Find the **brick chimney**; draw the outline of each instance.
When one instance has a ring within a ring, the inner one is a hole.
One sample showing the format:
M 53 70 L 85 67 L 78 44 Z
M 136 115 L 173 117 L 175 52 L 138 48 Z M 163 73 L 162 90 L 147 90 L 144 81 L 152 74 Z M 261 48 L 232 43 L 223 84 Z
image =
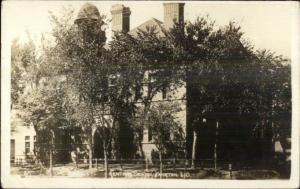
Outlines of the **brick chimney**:
M 127 33 L 130 29 L 130 16 L 131 12 L 129 7 L 125 7 L 124 5 L 116 4 L 117 5 L 113 5 L 111 9 L 112 19 L 112 31 L 115 32 L 120 32 Z
M 185 3 L 164 3 L 164 25 L 167 30 L 173 27 L 173 26 L 175 22 L 179 22 L 181 24 L 185 23 L 184 22 L 184 7 Z

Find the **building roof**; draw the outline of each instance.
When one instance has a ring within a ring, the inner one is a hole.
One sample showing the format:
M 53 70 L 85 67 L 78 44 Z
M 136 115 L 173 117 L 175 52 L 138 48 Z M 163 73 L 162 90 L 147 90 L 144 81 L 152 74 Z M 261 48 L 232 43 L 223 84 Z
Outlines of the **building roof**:
M 156 31 L 158 36 L 161 37 L 165 37 L 164 31 L 163 33 L 164 27 L 163 22 L 161 22 L 161 21 L 154 18 L 152 18 L 150 19 L 133 29 L 129 31 L 129 34 L 133 36 L 137 36 L 137 34 L 138 30 L 147 31 L 147 28 L 152 27 L 154 27 Z
M 98 8 L 94 5 L 90 3 L 85 3 L 81 8 L 79 11 L 76 21 L 84 19 L 89 19 L 96 20 L 100 19 L 100 14 Z

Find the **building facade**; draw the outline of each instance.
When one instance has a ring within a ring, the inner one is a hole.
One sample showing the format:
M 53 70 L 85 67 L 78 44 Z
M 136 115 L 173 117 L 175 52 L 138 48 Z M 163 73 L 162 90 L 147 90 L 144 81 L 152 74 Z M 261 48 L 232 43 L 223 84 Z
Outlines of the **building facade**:
M 24 125 L 24 123 L 17 115 L 19 111 L 17 110 L 12 110 L 11 113 L 11 117 L 13 128 L 11 131 L 10 146 L 10 155 L 11 163 L 23 163 L 27 160 L 34 157 L 34 151 L 36 143 L 36 133 L 32 125 Z
M 184 3 L 164 3 L 164 12 L 161 14 L 164 14 L 164 20 L 163 22 L 155 18 L 151 18 L 133 29 L 129 30 L 130 26 L 130 8 L 123 5 L 114 5 L 111 10 L 112 18 L 112 32 L 120 32 L 127 33 L 135 37 L 139 30 L 145 31 L 149 28 L 155 28 L 156 32 L 159 37 L 165 37 L 164 31 L 168 31 L 173 26 L 176 21 L 180 24 L 184 24 Z M 181 111 L 175 116 L 185 132 L 186 128 L 186 101 L 185 96 L 186 92 L 186 88 L 185 84 L 179 88 L 172 91 L 167 91 L 161 92 L 156 94 L 153 99 L 152 106 L 158 103 L 171 103 L 176 102 L 180 104 Z M 151 153 L 157 150 L 153 142 L 152 136 L 152 132 L 147 128 L 145 128 L 143 134 L 143 139 L 142 146 L 145 157 L 151 161 Z M 145 80 L 149 80 L 149 71 L 145 76 Z M 147 91 L 148 86 L 144 86 L 145 89 L 142 91 Z
M 158 92 L 151 101 L 152 106 L 161 103 L 172 103 L 176 102 L 180 104 L 181 111 L 175 115 L 176 119 L 182 127 L 185 137 L 184 141 L 180 141 L 185 144 L 186 156 L 189 160 L 194 152 L 199 154 L 192 158 L 201 159 L 211 159 L 216 158 L 216 154 L 220 154 L 220 156 L 225 157 L 227 153 L 228 149 L 235 147 L 244 140 L 234 127 L 239 127 L 238 122 L 228 124 L 227 129 L 225 124 L 219 126 L 223 129 L 223 146 L 218 147 L 219 151 L 216 150 L 217 140 L 222 138 L 222 136 L 218 135 L 219 124 L 214 116 L 202 118 L 199 114 L 202 114 L 197 107 L 201 107 L 201 101 L 194 97 L 200 94 L 192 87 L 191 79 L 187 79 L 187 82 L 182 81 L 183 85 L 179 88 Z M 133 29 L 130 28 L 130 19 L 131 12 L 130 8 L 119 4 L 113 5 L 111 9 L 112 21 L 112 25 L 111 29 L 113 35 L 117 32 L 127 33 L 136 38 L 139 30 L 145 31 L 149 28 L 156 28 L 156 34 L 160 37 L 165 37 L 165 32 L 171 29 L 175 22 L 184 25 L 184 3 L 163 3 L 164 11 L 164 20 L 162 21 L 152 17 Z M 12 117 L 11 117 L 14 127 L 12 130 L 10 143 L 11 147 L 10 156 L 13 163 L 23 162 L 28 159 L 34 156 L 34 152 L 36 140 L 36 133 L 32 125 L 26 125 L 16 116 L 19 110 L 11 110 Z M 80 9 L 75 23 L 79 26 L 83 26 L 88 22 L 88 27 L 93 28 L 93 23 L 97 23 L 100 19 L 100 14 L 96 6 L 87 2 Z M 153 152 L 158 151 L 153 140 L 153 133 L 149 128 L 145 127 L 143 131 L 142 144 L 142 151 L 146 158 L 151 161 Z M 74 129 L 72 131 L 66 130 L 60 133 L 58 142 L 63 144 L 76 143 L 81 144 L 85 142 L 80 140 L 80 129 L 76 130 L 77 134 L 71 134 L 76 131 Z M 93 155 L 94 158 L 103 158 L 103 148 L 98 129 L 93 127 L 92 141 Z M 119 132 L 124 142 L 120 144 L 120 148 L 125 152 L 129 149 L 133 142 L 132 133 L 127 132 L 130 128 L 126 126 Z M 275 152 L 282 153 L 287 149 L 285 153 L 290 154 L 290 143 L 285 146 L 280 145 L 280 141 L 275 141 Z M 239 142 L 231 144 L 226 144 L 227 137 L 233 137 L 226 131 L 233 131 L 235 136 L 239 136 Z M 61 156 L 68 156 L 74 146 L 70 145 L 64 145 L 61 147 L 64 151 Z M 146 81 L 151 82 L 151 69 L 144 76 Z M 144 85 L 143 89 L 146 94 L 148 85 Z M 67 162 L 69 158 L 60 158 Z M 105 34 L 101 41 L 106 41 Z M 199 127 L 196 134 L 195 127 Z M 72 135 L 70 140 L 66 138 Z M 231 160 L 232 156 L 226 157 Z M 81 30 L 85 32 L 94 32 L 89 31 Z M 79 137 L 77 141 L 75 135 Z M 131 144 L 126 144 L 126 141 Z M 194 121 L 199 118 L 197 122 Z
M 167 30 L 173 26 L 174 22 L 178 22 L 183 23 L 184 17 L 184 3 L 164 3 L 164 22 L 158 20 L 154 18 L 149 19 L 137 27 L 130 30 L 130 15 L 131 13 L 130 8 L 119 4 L 113 5 L 111 9 L 112 19 L 112 33 L 119 32 L 128 33 L 133 36 L 136 36 L 138 30 L 146 30 L 147 27 L 155 27 L 157 30 L 157 35 L 164 38 L 164 30 Z M 17 123 L 14 130 L 11 133 L 11 158 L 13 162 L 25 161 L 27 157 L 34 156 L 34 149 L 36 137 L 36 133 L 32 125 L 24 126 L 24 123 L 15 116 L 11 118 Z M 185 97 L 186 89 L 184 84 L 183 86 L 172 91 L 166 91 L 157 93 L 152 100 L 152 106 L 158 103 L 171 103 L 176 102 L 180 104 L 181 111 L 175 116 L 177 120 L 183 128 L 184 132 L 186 125 L 186 101 Z M 75 23 L 79 26 L 83 24 L 88 20 L 97 22 L 100 18 L 100 14 L 96 6 L 86 2 L 79 11 Z M 147 159 L 151 160 L 151 152 L 157 150 L 153 142 L 152 133 L 149 129 L 145 128 L 143 134 L 143 140 L 142 144 L 143 152 Z M 96 136 L 96 130 L 92 131 L 95 135 L 93 137 L 94 141 L 99 141 L 100 139 Z M 145 76 L 145 80 L 151 79 L 149 77 L 150 70 Z M 99 151 L 100 157 L 102 150 L 93 149 L 95 154 Z M 94 145 L 94 148 L 102 146 L 96 142 Z M 19 110 L 12 110 L 12 115 L 14 115 Z M 146 94 L 148 86 L 144 86 L 144 90 Z M 29 88 L 32 87 L 30 83 Z

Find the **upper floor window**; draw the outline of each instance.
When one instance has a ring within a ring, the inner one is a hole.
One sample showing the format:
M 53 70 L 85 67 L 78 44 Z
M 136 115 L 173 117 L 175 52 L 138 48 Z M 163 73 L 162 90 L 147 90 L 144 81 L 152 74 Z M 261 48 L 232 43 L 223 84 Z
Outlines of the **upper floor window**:
M 110 87 L 113 87 L 117 85 L 118 80 L 120 76 L 119 74 L 112 74 L 114 75 L 110 75 L 108 78 L 108 83 Z
M 25 155 L 29 154 L 30 152 L 30 142 L 29 139 L 30 141 L 30 136 L 25 136 Z
M 167 91 L 166 86 L 163 86 L 162 91 L 162 99 L 166 99 L 167 97 Z
M 151 142 L 152 140 L 152 135 L 153 133 L 151 127 L 149 127 L 148 130 L 148 142 Z
M 36 138 L 36 136 L 34 136 L 34 143 L 33 150 L 35 150 L 37 145 Z
M 26 155 L 30 153 L 30 142 L 25 142 L 25 155 Z

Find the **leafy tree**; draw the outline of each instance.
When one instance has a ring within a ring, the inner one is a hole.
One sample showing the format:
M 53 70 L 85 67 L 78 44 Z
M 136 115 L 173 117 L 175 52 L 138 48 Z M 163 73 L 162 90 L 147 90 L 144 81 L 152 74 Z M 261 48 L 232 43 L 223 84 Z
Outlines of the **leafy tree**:
M 28 35 L 29 41 L 25 43 L 20 43 L 17 38 L 12 41 L 11 50 L 11 92 L 12 104 L 12 108 L 18 108 L 19 99 L 21 95 L 25 92 L 26 92 L 26 88 L 30 82 L 31 82 L 35 83 L 38 79 L 39 75 L 37 74 L 33 74 L 33 71 L 36 67 L 39 61 L 37 56 L 36 55 L 36 48 L 28 33 Z
M 53 154 L 55 150 L 55 143 L 54 145 L 55 134 L 66 122 L 65 116 L 65 112 L 62 105 L 65 94 L 61 87 L 61 83 L 58 78 L 58 80 L 52 80 L 46 81 L 44 80 L 40 81 L 38 86 L 34 88 L 28 93 L 24 93 L 21 98 L 21 102 L 22 110 L 27 113 L 23 115 L 23 119 L 29 124 L 32 124 L 36 132 L 37 138 L 37 145 L 35 149 L 35 154 L 42 164 L 47 164 L 49 159 L 50 170 L 52 175 Z
M 259 65 L 260 73 L 257 79 L 258 84 L 257 87 L 259 91 L 257 94 L 258 98 L 256 102 L 258 107 L 257 111 L 259 118 L 261 122 L 259 129 L 262 147 L 261 152 L 262 157 L 265 161 L 269 156 L 273 155 L 272 146 L 274 146 L 273 139 L 280 135 L 280 141 L 282 142 L 283 146 L 287 147 L 285 139 L 289 137 L 291 130 L 291 74 L 290 76 L 291 69 L 290 65 L 286 59 L 271 52 L 266 50 L 261 50 L 256 53 L 258 59 L 256 63 Z
M 62 106 L 63 102 L 64 94 L 60 85 L 62 79 L 53 74 L 53 75 L 46 72 L 50 71 L 45 69 L 49 66 L 51 62 L 45 60 L 43 54 L 39 54 L 38 50 L 28 34 L 29 38 L 29 41 L 21 45 L 17 40 L 14 40 L 11 48 L 12 52 L 12 89 L 11 93 L 12 99 L 12 109 L 18 112 L 18 115 L 25 125 L 33 125 L 37 135 L 35 150 L 34 152 L 41 165 L 50 165 L 50 169 L 52 174 L 53 155 L 56 151 L 54 142 L 55 138 L 55 134 L 60 126 L 64 126 L 65 122 L 64 111 Z M 14 127 L 14 119 L 11 126 Z
M 26 88 L 27 73 L 27 68 L 29 63 L 36 57 L 30 57 L 24 58 L 27 56 L 32 54 L 33 53 L 31 52 L 36 50 L 34 49 L 27 44 L 22 44 L 21 45 L 17 38 L 12 41 L 11 50 L 11 108 L 13 109 L 11 119 L 12 117 L 11 127 L 11 131 L 15 131 L 18 125 L 18 120 L 23 116 L 20 116 L 20 111 L 17 110 L 20 109 L 19 104 L 19 100 L 20 96 L 24 93 L 24 89 Z
M 22 74 L 22 70 L 21 70 L 23 67 L 21 63 L 22 57 L 21 52 L 20 46 L 17 39 L 16 39 L 12 42 L 11 51 L 11 90 L 12 104 L 15 104 L 18 100 L 20 94 L 23 90 L 25 86 L 21 83 L 23 81 L 21 80 Z
M 162 160 L 163 154 L 165 154 L 169 150 L 174 148 L 173 146 L 177 146 L 175 148 L 180 147 L 176 141 L 181 141 L 183 138 L 183 130 L 182 126 L 176 119 L 176 113 L 180 111 L 180 107 L 179 104 L 175 103 L 160 103 L 158 104 L 153 106 L 150 111 L 149 114 L 149 128 L 152 131 L 153 135 L 152 139 L 159 153 L 160 167 L 160 178 L 162 175 Z
M 118 62 L 121 69 L 119 73 L 121 78 L 126 78 L 126 83 L 128 83 L 130 94 L 130 104 L 133 114 L 138 113 L 139 116 L 129 116 L 134 130 L 136 142 L 141 153 L 142 157 L 144 157 L 142 146 L 143 131 L 148 127 L 145 120 L 148 120 L 148 115 L 155 97 L 165 90 L 169 91 L 171 87 L 176 88 L 182 85 L 180 78 L 178 75 L 180 71 L 180 64 L 173 61 L 171 48 L 165 38 L 157 35 L 157 28 L 153 27 L 149 27 L 145 30 L 139 30 L 135 36 L 128 34 L 118 34 L 110 44 L 111 50 L 111 55 L 113 58 L 113 62 Z
M 116 33 L 108 49 L 104 48 L 106 39 L 104 30 L 106 17 L 100 15 L 98 20 L 86 19 L 76 20 L 74 25 L 74 9 L 63 9 L 63 14 L 59 16 L 51 14 L 52 32 L 50 41 L 44 39 L 41 51 L 41 56 L 37 56 L 33 42 L 22 46 L 14 42 L 12 48 L 12 97 L 14 106 L 19 102 L 28 113 L 27 119 L 32 121 L 39 136 L 48 144 L 58 128 L 63 125 L 80 128 L 83 132 L 89 154 L 89 167 L 92 167 L 93 134 L 98 131 L 102 140 L 105 159 L 106 175 L 108 170 L 107 159 L 111 147 L 115 157 L 130 156 L 130 145 L 126 146 L 124 141 L 133 141 L 133 136 L 143 157 L 142 142 L 143 131 L 149 127 L 158 134 L 153 136 L 161 157 L 171 142 L 162 137 L 168 132 L 180 133 L 178 124 L 174 116 L 178 109 L 174 106 L 168 106 L 164 104 L 154 105 L 157 94 L 186 85 L 187 111 L 187 129 L 186 133 L 188 154 L 196 150 L 192 145 L 193 133 L 198 133 L 199 137 L 212 143 L 216 140 L 214 127 L 216 122 L 220 123 L 219 144 L 225 143 L 218 152 L 232 160 L 232 155 L 250 148 L 257 135 L 262 146 L 261 155 L 267 157 L 273 152 L 269 151 L 272 137 L 278 135 L 284 139 L 290 132 L 290 125 L 282 123 L 290 120 L 291 108 L 290 65 L 281 64 L 286 60 L 267 51 L 254 52 L 250 43 L 243 41 L 243 33 L 238 25 L 232 22 L 222 28 L 215 28 L 214 22 L 207 18 L 199 18 L 194 22 L 183 25 L 177 24 L 169 31 L 164 31 L 165 37 L 157 35 L 157 28 L 148 27 L 145 31 L 139 30 L 135 36 L 128 34 Z M 210 156 L 212 146 L 200 146 L 200 156 Z M 24 93 L 27 79 L 34 89 L 28 93 Z M 127 131 L 134 133 L 125 139 L 120 133 Z M 61 82 L 66 87 L 61 87 Z
M 220 119 L 218 112 L 228 112 L 226 111 L 221 111 L 221 106 L 227 101 L 224 93 L 227 88 L 221 86 L 223 82 L 227 80 L 226 75 L 228 70 L 234 73 L 234 69 L 232 70 L 229 68 L 235 68 L 235 64 L 247 62 L 245 61 L 251 58 L 250 53 L 250 48 L 244 47 L 240 41 L 242 34 L 240 31 L 240 27 L 235 26 L 232 22 L 227 26 L 223 28 L 217 29 L 214 28 L 214 22 L 209 20 L 209 18 L 198 18 L 194 23 L 188 22 L 185 27 L 185 30 L 182 30 L 180 25 L 175 25 L 169 33 L 168 38 L 171 44 L 174 44 L 174 56 L 183 62 L 185 70 L 185 74 L 183 74 L 184 81 L 186 81 L 187 93 L 187 119 L 189 127 L 187 129 L 187 138 L 193 138 L 193 132 L 198 132 L 199 128 L 198 126 L 202 124 L 203 118 L 215 119 L 217 117 Z M 192 140 L 187 140 L 187 146 L 188 154 L 195 154 L 195 152 L 191 153 Z
M 100 104 L 105 102 L 108 95 L 109 94 L 104 92 L 107 87 L 107 78 L 106 67 L 102 65 L 106 63 L 104 58 L 105 54 L 105 49 L 103 48 L 106 38 L 103 29 L 104 22 L 103 21 L 104 17 L 100 15 L 98 20 L 87 19 L 80 20 L 76 20 L 76 24 L 74 24 L 74 10 L 65 10 L 64 15 L 56 16 L 52 13 L 51 17 L 51 21 L 53 24 L 52 36 L 54 37 L 55 43 L 51 52 L 52 57 L 56 57 L 53 61 L 58 69 L 58 73 L 64 75 L 67 79 L 67 85 L 73 89 L 72 93 L 75 98 L 72 98 L 68 105 L 70 110 L 74 115 L 69 117 L 78 124 L 75 125 L 81 127 L 84 133 L 87 144 L 87 148 L 89 152 L 89 167 L 92 168 L 92 138 L 97 126 L 96 123 L 96 107 Z
M 55 74 L 64 76 L 66 79 L 66 84 L 71 91 L 73 97 L 69 98 L 65 105 L 69 115 L 67 115 L 69 122 L 78 123 L 74 125 L 81 128 L 84 133 L 85 139 L 88 145 L 87 148 L 89 151 L 89 166 L 92 167 L 92 151 L 93 135 L 97 130 L 100 131 L 103 141 L 103 148 L 107 165 L 108 146 L 116 129 L 115 123 L 119 122 L 125 109 L 132 106 L 129 101 L 132 96 L 130 88 L 132 83 L 126 76 L 133 72 L 122 72 L 122 65 L 118 62 L 113 62 L 110 53 L 104 47 L 106 38 L 103 29 L 105 25 L 103 16 L 100 16 L 98 20 L 88 20 L 90 19 L 77 20 L 75 26 L 73 23 L 73 10 L 65 9 L 62 17 L 51 14 L 51 21 L 53 25 L 52 36 L 55 42 L 52 46 L 44 48 L 44 58 L 50 63 L 49 68 Z M 117 77 L 124 73 L 123 77 Z M 102 136 L 102 134 L 106 134 L 109 136 Z M 109 131 L 101 131 L 109 129 Z M 122 109 L 119 107 L 125 107 Z
M 238 154 L 241 150 L 251 148 L 251 142 L 247 144 L 245 141 L 266 141 L 261 144 L 263 151 L 270 150 L 271 146 L 272 131 L 271 123 L 275 113 L 273 107 L 278 105 L 277 100 L 281 101 L 281 107 L 286 107 L 285 111 L 287 116 L 290 111 L 289 106 L 290 102 L 289 73 L 289 66 L 283 65 L 284 59 L 267 51 L 263 51 L 257 54 L 250 43 L 244 40 L 241 28 L 232 22 L 223 28 L 215 29 L 214 22 L 209 20 L 209 18 L 198 18 L 194 23 L 188 22 L 183 30 L 178 24 L 173 27 L 167 36 L 171 44 L 174 58 L 181 60 L 186 71 L 183 77 L 186 82 L 187 88 L 187 138 L 193 138 L 193 132 L 197 132 L 200 137 L 199 141 L 206 141 L 206 145 L 197 145 L 201 150 L 202 157 L 206 155 L 211 157 L 213 146 L 208 144 L 214 143 L 216 137 L 214 133 L 216 122 L 220 122 L 221 128 L 219 137 L 219 143 L 224 145 L 219 150 L 222 155 L 227 157 L 232 160 L 234 154 Z M 261 132 L 261 139 L 251 139 L 252 133 L 259 127 Z M 196 149 L 192 149 L 192 140 L 187 140 L 187 146 L 188 154 L 193 154 Z M 279 100 L 280 91 L 286 91 L 283 99 Z M 280 116 L 287 121 L 289 118 Z M 208 121 L 204 123 L 202 119 L 207 119 Z M 235 148 L 237 150 L 226 150 Z M 226 141 L 232 141 L 231 144 Z M 239 125 L 239 129 L 235 128 Z M 203 135 L 200 133 L 207 133 Z

